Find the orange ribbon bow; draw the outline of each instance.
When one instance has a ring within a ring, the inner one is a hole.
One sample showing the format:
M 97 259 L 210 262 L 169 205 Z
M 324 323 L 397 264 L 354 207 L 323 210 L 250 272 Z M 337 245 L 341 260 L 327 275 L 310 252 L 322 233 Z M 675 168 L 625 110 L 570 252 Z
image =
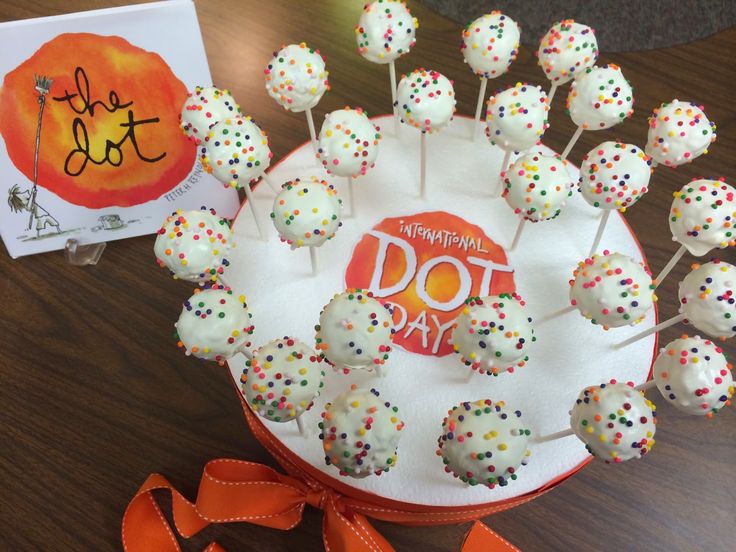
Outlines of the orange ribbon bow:
M 163 489 L 171 491 L 174 526 L 185 539 L 193 536 L 209 524 L 242 521 L 284 530 L 292 529 L 300 522 L 305 504 L 324 509 L 323 540 L 326 549 L 335 552 L 390 552 L 395 549 L 371 526 L 366 517 L 351 507 L 352 499 L 338 494 L 330 488 L 307 483 L 291 476 L 281 474 L 267 466 L 240 460 L 221 459 L 210 461 L 205 467 L 196 502 L 190 502 L 173 487 L 166 478 L 158 474 L 150 475 L 131 501 L 124 515 L 122 525 L 122 541 L 125 552 L 179 552 L 180 548 L 172 530 L 153 497 L 153 491 Z M 510 552 L 519 550 L 476 520 L 462 547 L 462 552 Z M 219 545 L 211 543 L 204 552 L 225 552 Z

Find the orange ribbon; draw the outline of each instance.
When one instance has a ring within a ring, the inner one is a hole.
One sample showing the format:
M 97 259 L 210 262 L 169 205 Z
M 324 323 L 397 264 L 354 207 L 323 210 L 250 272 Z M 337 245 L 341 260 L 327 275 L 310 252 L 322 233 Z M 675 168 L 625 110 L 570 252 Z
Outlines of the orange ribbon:
M 173 531 L 153 497 L 153 491 L 163 489 L 171 491 L 174 526 L 181 536 L 189 538 L 210 524 L 244 521 L 264 526 L 285 530 L 295 527 L 300 522 L 305 504 L 324 509 L 323 540 L 326 550 L 333 552 L 390 552 L 395 550 L 370 524 L 365 516 L 351 508 L 350 500 L 327 487 L 306 483 L 299 479 L 279 473 L 267 466 L 239 460 L 221 459 L 210 461 L 205 467 L 196 502 L 190 502 L 173 487 L 166 478 L 158 474 L 150 475 L 131 501 L 124 515 L 122 525 L 122 541 L 125 552 L 179 552 L 180 548 Z M 462 552 L 509 552 L 518 550 L 481 523 L 476 521 L 462 546 Z M 217 543 L 211 543 L 204 552 L 225 552 Z

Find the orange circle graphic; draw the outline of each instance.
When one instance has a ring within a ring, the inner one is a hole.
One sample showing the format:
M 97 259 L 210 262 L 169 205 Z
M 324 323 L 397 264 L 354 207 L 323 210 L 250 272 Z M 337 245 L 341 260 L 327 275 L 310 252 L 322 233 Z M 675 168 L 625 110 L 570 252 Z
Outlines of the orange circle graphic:
M 158 54 L 144 50 L 119 37 L 80 33 L 67 33 L 58 36 L 43 45 L 29 58 L 5 76 L 0 93 L 0 128 L 11 162 L 32 181 L 39 108 L 39 92 L 34 89 L 34 76 L 43 75 L 53 80 L 45 100 L 40 147 L 38 184 L 71 203 L 91 208 L 115 206 L 127 207 L 156 199 L 187 177 L 194 163 L 196 148 L 179 129 L 179 111 L 187 96 L 187 89 Z
M 397 329 L 393 342 L 406 350 L 425 355 L 445 356 L 453 351 L 448 341 L 451 327 L 468 296 L 483 296 L 515 291 L 513 269 L 508 265 L 505 251 L 487 236 L 479 227 L 449 213 L 439 211 L 384 219 L 361 238 L 354 251 L 345 274 L 346 287 L 370 289 L 376 297 L 395 306 L 394 319 Z

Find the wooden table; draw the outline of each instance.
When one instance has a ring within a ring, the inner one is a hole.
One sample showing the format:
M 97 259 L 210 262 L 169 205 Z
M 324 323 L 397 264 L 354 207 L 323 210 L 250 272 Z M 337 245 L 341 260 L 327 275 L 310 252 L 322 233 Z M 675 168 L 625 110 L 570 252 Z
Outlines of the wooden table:
M 249 434 L 225 370 L 184 357 L 172 339 L 172 325 L 191 286 L 172 281 L 153 263 L 153 236 L 109 243 L 98 266 L 83 268 L 66 265 L 60 252 L 13 260 L 1 255 L 3 310 L 0 339 L 2 345 L 0 549 L 106 550 L 120 548 L 120 520 L 125 506 L 148 473 L 162 471 L 188 496 L 194 498 L 203 463 L 215 457 L 234 457 L 276 465 Z M 734 469 L 736 425 L 732 408 L 709 421 L 680 414 L 659 398 L 658 445 L 646 459 L 614 467 L 595 462 L 554 491 L 529 504 L 487 519 L 487 524 L 524 550 L 725 550 L 732 546 L 736 521 Z M 361 10 L 361 1 L 331 0 L 311 3 L 281 0 L 272 2 L 209 0 L 196 3 L 215 83 L 230 90 L 269 133 L 276 160 L 306 139 L 304 117 L 282 111 L 265 93 L 262 70 L 279 44 L 305 41 L 326 55 L 332 88 L 316 108 L 316 119 L 343 105 L 361 105 L 372 114 L 390 111 L 387 68 L 366 62 L 356 52 L 353 29 Z M 666 222 L 672 192 L 696 176 L 725 177 L 734 185 L 736 140 L 734 100 L 736 28 L 692 44 L 656 51 L 601 56 L 601 61 L 621 64 L 636 93 L 635 116 L 612 130 L 584 133 L 571 158 L 575 163 L 598 142 L 618 137 L 644 146 L 649 112 L 662 101 L 676 98 L 699 101 L 718 126 L 718 139 L 709 154 L 675 171 L 661 166 L 654 174 L 651 192 L 625 215 L 643 244 L 655 274 L 675 250 Z M 397 64 L 400 73 L 423 65 L 440 71 L 455 81 L 459 113 L 473 114 L 479 82 L 464 65 L 459 51 L 460 27 L 412 1 L 411 8 L 420 21 L 417 46 Z M 209 528 L 185 546 L 193 551 L 214 538 L 230 550 L 321 550 L 321 513 L 308 507 L 302 524 L 286 533 L 244 524 Z M 398 550 L 456 551 L 468 526 L 407 528 L 376 522 L 376 526 Z M 116 0 L 6 1 L 0 3 L 0 21 L 123 4 Z M 520 81 L 547 84 L 531 51 L 523 48 L 510 73 L 491 82 L 491 90 Z M 560 150 L 575 129 L 563 110 L 564 92 L 558 93 L 544 143 Z M 660 313 L 664 320 L 676 312 L 677 282 L 688 272 L 690 259 L 680 263 L 660 290 Z M 684 332 L 681 326 L 663 332 L 664 343 Z M 734 251 L 719 252 L 720 258 L 735 263 Z M 725 348 L 736 357 L 733 339 Z

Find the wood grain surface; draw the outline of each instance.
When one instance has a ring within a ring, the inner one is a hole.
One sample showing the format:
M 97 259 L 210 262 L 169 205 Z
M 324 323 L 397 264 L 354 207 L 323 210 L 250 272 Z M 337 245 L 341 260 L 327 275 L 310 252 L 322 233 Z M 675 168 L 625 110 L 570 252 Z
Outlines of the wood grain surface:
M 0 410 L 0 548 L 4 550 L 112 550 L 120 548 L 120 520 L 127 503 L 149 472 L 162 472 L 189 497 L 194 497 L 203 464 L 214 457 L 234 457 L 275 465 L 263 448 L 250 436 L 225 369 L 182 356 L 172 337 L 174 321 L 192 286 L 171 280 L 154 264 L 152 236 L 109 243 L 100 264 L 85 269 L 66 265 L 60 252 L 15 260 L 0 254 L 2 296 Z M 542 498 L 484 521 L 525 552 L 555 550 L 641 550 L 656 551 L 733 550 L 736 521 L 734 466 L 736 455 L 736 413 L 730 408 L 711 421 L 682 415 L 654 396 L 659 408 L 658 444 L 647 458 L 613 467 L 596 462 Z M 262 70 L 279 44 L 305 41 L 326 56 L 332 87 L 315 110 L 316 121 L 337 107 L 360 105 L 374 115 L 390 110 L 387 68 L 366 62 L 356 52 L 353 29 L 361 9 L 361 1 L 271 1 L 201 0 L 197 7 L 215 84 L 230 88 L 246 113 L 254 116 L 269 134 L 276 160 L 307 139 L 303 116 L 283 111 L 265 92 Z M 666 221 L 672 192 L 696 176 L 724 177 L 735 184 L 736 130 L 734 104 L 736 28 L 678 48 L 606 56 L 604 44 L 600 61 L 620 64 L 634 88 L 636 100 L 634 118 L 610 130 L 584 133 L 570 160 L 576 163 L 597 143 L 617 137 L 644 146 L 651 108 L 674 98 L 699 102 L 717 125 L 718 139 L 709 154 L 678 170 L 656 169 L 649 194 L 626 214 L 644 247 L 655 274 L 675 250 Z M 460 26 L 411 1 L 411 7 L 420 22 L 416 47 L 397 63 L 400 74 L 419 66 L 431 67 L 454 79 L 459 113 L 473 114 L 479 83 L 463 63 L 459 50 Z M 232 551 L 322 551 L 321 512 L 308 507 L 303 523 L 288 533 L 244 524 L 208 528 L 183 546 L 196 551 L 213 538 Z M 456 551 L 469 525 L 411 528 L 376 522 L 376 526 L 399 551 Z M 0 21 L 120 5 L 124 2 L 111 0 L 5 0 L 0 3 Z M 521 81 L 547 84 L 532 52 L 524 48 L 509 73 L 491 82 L 491 90 Z M 575 129 L 563 110 L 565 93 L 561 90 L 554 103 L 544 143 L 560 150 Z M 676 312 L 677 282 L 688 272 L 692 256 L 680 263 L 660 290 L 660 313 L 664 320 Z M 680 325 L 662 333 L 663 344 L 685 331 Z M 720 259 L 736 262 L 734 251 L 721 251 Z M 735 358 L 736 347 L 732 339 L 725 348 Z

